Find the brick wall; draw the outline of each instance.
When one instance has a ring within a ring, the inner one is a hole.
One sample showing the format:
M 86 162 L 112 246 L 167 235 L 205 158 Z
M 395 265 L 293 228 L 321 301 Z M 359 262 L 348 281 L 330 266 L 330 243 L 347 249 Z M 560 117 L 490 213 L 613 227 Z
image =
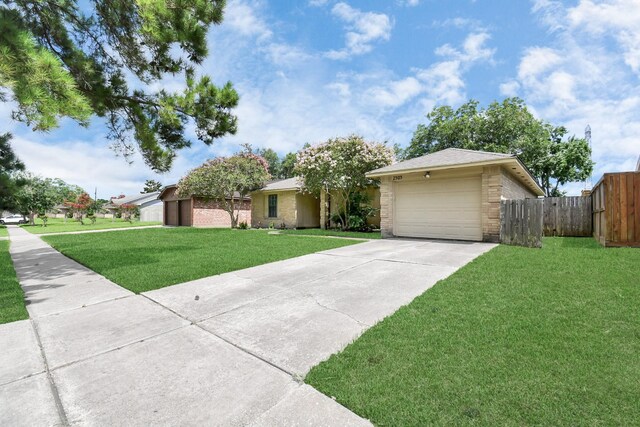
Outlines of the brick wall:
M 529 188 L 525 186 L 512 175 L 504 169 L 502 171 L 502 196 L 506 199 L 514 199 L 535 198 L 537 197 Z
M 231 220 L 228 212 L 224 210 L 218 202 L 195 198 L 193 212 L 193 226 L 198 227 L 231 227 Z M 244 201 L 242 202 L 236 202 L 236 209 L 239 209 L 238 219 L 238 223 L 243 222 L 251 223 L 251 201 Z
M 502 169 L 498 166 L 483 167 L 482 180 L 482 221 L 483 241 L 495 242 L 499 241 L 500 233 L 500 206 L 502 191 Z
M 382 177 L 380 184 L 380 223 L 381 233 L 383 237 L 393 237 L 393 202 L 392 185 L 391 177 Z
M 251 223 L 253 228 L 264 228 L 268 227 L 270 223 L 274 223 L 275 228 L 279 228 L 283 222 L 286 228 L 297 228 L 296 195 L 297 191 L 292 190 L 290 191 L 284 191 L 269 193 L 260 191 L 252 193 Z M 271 219 L 268 215 L 268 195 L 273 194 L 278 195 L 277 210 L 277 217 Z

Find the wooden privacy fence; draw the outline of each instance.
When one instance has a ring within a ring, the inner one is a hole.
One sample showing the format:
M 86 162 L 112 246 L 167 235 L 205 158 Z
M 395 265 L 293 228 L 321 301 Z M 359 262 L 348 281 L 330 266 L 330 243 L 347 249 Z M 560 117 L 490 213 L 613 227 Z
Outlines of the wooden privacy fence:
M 543 216 L 544 204 L 543 199 L 522 199 L 518 200 L 503 200 L 501 203 L 501 229 L 500 234 L 502 243 L 510 245 L 514 245 L 530 247 L 542 247 L 543 225 Z
M 593 235 L 603 246 L 623 246 L 640 247 L 640 171 L 635 172 L 605 173 L 603 177 L 594 187 L 592 195 L 593 199 Z
M 581 237 L 588 237 L 592 235 L 592 206 L 591 197 L 574 196 L 576 197 L 548 197 L 544 199 L 544 207 L 543 230 L 544 236 Z

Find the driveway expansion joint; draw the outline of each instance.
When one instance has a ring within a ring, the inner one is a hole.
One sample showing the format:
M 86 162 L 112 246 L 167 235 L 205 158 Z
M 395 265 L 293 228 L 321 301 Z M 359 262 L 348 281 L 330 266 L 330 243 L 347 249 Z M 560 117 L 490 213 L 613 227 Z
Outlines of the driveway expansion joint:
M 51 368 L 51 372 L 89 360 L 129 347 L 164 335 L 187 327 L 191 325 L 183 325 L 158 333 L 154 334 L 120 345 L 74 360 L 73 361 L 60 364 Z
M 181 318 L 190 322 L 190 324 L 196 327 L 238 349 L 244 353 L 254 357 L 266 363 L 291 377 L 295 380 L 295 374 L 252 352 L 251 351 L 240 346 L 226 338 L 219 335 L 213 332 L 202 327 L 199 323 L 205 320 L 193 321 L 189 319 L 181 314 L 162 304 L 145 295 L 139 294 L 154 303 L 173 313 L 177 316 Z

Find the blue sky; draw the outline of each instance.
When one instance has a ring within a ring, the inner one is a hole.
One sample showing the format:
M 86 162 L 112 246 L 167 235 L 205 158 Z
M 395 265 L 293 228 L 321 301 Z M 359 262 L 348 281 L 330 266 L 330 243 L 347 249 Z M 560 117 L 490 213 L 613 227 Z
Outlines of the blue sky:
M 537 116 L 558 125 L 566 125 L 572 134 L 582 136 L 587 123 L 592 126 L 595 167 L 594 182 L 606 171 L 632 170 L 640 153 L 640 0 L 575 1 L 439 0 L 381 0 L 357 1 L 305 0 L 291 1 L 229 0 L 224 23 L 212 29 L 209 36 L 210 56 L 199 71 L 211 75 L 218 84 L 231 80 L 242 97 L 238 108 L 239 132 L 208 147 L 195 140 L 193 147 L 181 152 L 171 173 L 157 176 L 135 155 L 130 165 L 109 150 L 103 125 L 96 119 L 87 130 L 69 121 L 48 134 L 32 133 L 21 124 L 10 121 L 10 104 L 0 105 L 3 128 L 15 133 L 14 148 L 31 171 L 81 185 L 92 194 L 96 186 L 100 197 L 139 192 L 145 179 L 156 179 L 168 185 L 211 156 L 231 154 L 244 142 L 259 147 L 271 147 L 282 154 L 300 149 L 305 142 L 313 143 L 356 132 L 372 140 L 407 145 L 418 123 L 425 123 L 425 114 L 438 104 L 459 105 L 473 97 L 484 105 L 507 96 L 521 96 Z M 179 79 L 167 79 L 159 84 L 169 88 L 181 88 Z M 578 193 L 584 184 L 568 185 L 569 193 Z

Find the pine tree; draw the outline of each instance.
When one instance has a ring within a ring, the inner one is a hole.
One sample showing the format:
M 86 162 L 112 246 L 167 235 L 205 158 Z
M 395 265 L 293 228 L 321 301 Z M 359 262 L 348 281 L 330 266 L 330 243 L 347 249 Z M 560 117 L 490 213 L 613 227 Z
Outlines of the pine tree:
M 192 142 L 185 138 L 185 125 L 194 122 L 198 139 L 207 144 L 224 135 L 237 132 L 237 119 L 231 112 L 238 102 L 238 95 L 229 82 L 218 88 L 207 75 L 197 75 L 196 68 L 208 55 L 206 35 L 211 25 L 221 24 L 225 0 L 93 0 L 81 3 L 76 0 L 48 0 L 36 1 L 8 0 L 0 6 L 0 101 L 13 101 L 18 105 L 12 116 L 37 130 L 45 132 L 56 127 L 62 117 L 69 117 L 86 126 L 93 115 L 106 119 L 109 137 L 120 153 L 128 156 L 138 149 L 149 166 L 156 171 L 169 171 L 178 150 L 190 146 Z M 172 92 L 163 88 L 153 89 L 166 76 L 177 76 L 185 82 L 182 91 Z

